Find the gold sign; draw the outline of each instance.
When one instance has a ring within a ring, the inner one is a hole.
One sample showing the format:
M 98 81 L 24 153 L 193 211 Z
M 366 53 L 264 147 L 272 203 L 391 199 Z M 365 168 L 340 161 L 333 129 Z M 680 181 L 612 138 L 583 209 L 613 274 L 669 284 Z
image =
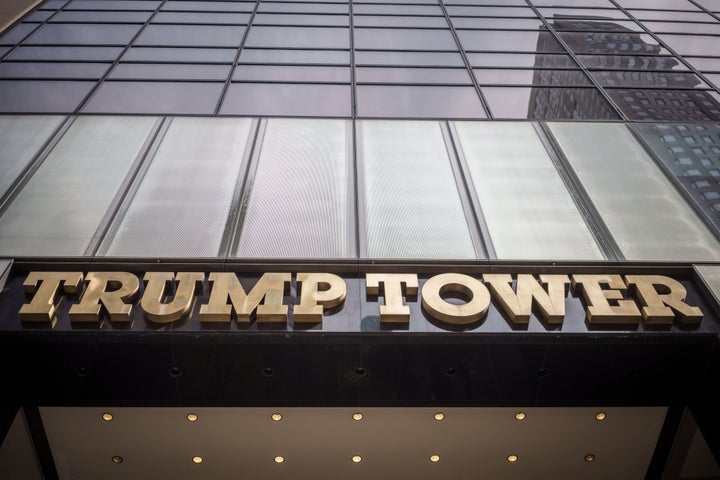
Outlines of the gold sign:
M 455 273 L 443 273 L 428 278 L 421 287 L 417 274 L 397 273 L 369 273 L 364 277 L 367 297 L 384 297 L 378 308 L 380 321 L 384 324 L 408 324 L 412 312 L 405 299 L 410 296 L 420 296 L 423 311 L 435 321 L 452 325 L 468 325 L 485 320 L 492 302 L 514 324 L 522 326 L 528 323 L 533 312 L 549 326 L 561 326 L 565 317 L 565 302 L 570 288 L 584 300 L 587 323 L 596 326 L 645 323 L 655 325 L 670 325 L 676 321 L 684 325 L 698 325 L 704 316 L 700 308 L 684 303 L 688 292 L 679 281 L 663 275 L 549 274 L 535 276 L 528 274 L 485 274 L 478 277 Z M 71 322 L 100 322 L 102 310 L 112 322 L 130 322 L 133 306 L 138 302 L 146 320 L 160 324 L 174 322 L 188 315 L 206 283 L 211 287 L 206 303 L 199 306 L 199 322 L 251 322 L 284 324 L 289 320 L 285 292 L 294 279 L 292 273 L 264 273 L 247 292 L 234 272 L 214 272 L 207 275 L 200 272 L 148 272 L 143 276 L 144 287 L 141 299 L 139 276 L 126 272 L 30 272 L 22 285 L 31 300 L 20 308 L 19 315 L 23 322 L 53 322 L 62 296 L 81 294 L 79 301 L 71 306 L 68 313 Z M 290 303 L 293 307 L 292 319 L 296 323 L 320 323 L 328 310 L 343 308 L 347 293 L 345 279 L 331 273 L 298 273 L 294 277 L 299 293 Z

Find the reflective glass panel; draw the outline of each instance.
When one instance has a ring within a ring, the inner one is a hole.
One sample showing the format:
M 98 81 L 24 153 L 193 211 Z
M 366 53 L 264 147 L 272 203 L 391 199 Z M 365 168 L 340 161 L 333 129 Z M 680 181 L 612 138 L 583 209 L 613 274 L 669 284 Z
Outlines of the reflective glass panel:
M 197 1 L 175 0 L 167 0 L 162 7 L 162 11 L 191 11 L 214 12 L 252 12 L 256 2 L 246 1 L 248 2 L 234 1 Z
M 109 77 L 111 79 L 119 79 L 166 80 L 171 79 L 186 80 L 227 80 L 231 66 L 225 65 L 152 64 L 120 63 L 112 72 Z
M 482 211 L 498 258 L 503 259 L 569 259 L 600 260 L 604 258 L 584 220 L 578 211 L 560 176 L 530 123 L 456 122 L 456 128 Z
M 440 126 L 437 122 L 363 121 L 358 123 L 358 154 L 363 175 L 365 218 L 367 256 L 372 258 L 472 259 L 476 256 Z
M 449 30 L 394 29 L 374 28 L 355 28 L 354 35 L 355 48 L 362 49 L 431 50 L 457 50 L 457 45 Z
M 152 11 L 61 11 L 50 20 L 52 22 L 81 22 L 104 23 L 144 23 L 152 16 Z
M 575 53 L 582 54 L 634 54 L 647 55 L 670 54 L 668 50 L 662 47 L 649 35 L 630 32 L 619 31 L 600 33 L 560 32 L 559 35 L 568 45 L 571 50 Z
M 64 118 L 60 116 L 13 116 L 1 115 L 0 120 L 0 164 L 0 199 L 4 195 L 42 146 L 50 137 L 60 124 Z
M 210 114 L 214 112 L 224 86 L 223 82 L 189 82 L 113 81 L 108 81 L 103 84 L 82 111 L 90 113 L 120 113 L 177 114 Z
M 552 132 L 599 213 L 627 260 L 699 261 L 720 259 L 720 246 L 624 126 L 620 124 L 555 123 L 550 125 Z
M 465 50 L 478 51 L 495 51 L 542 52 L 560 53 L 565 52 L 561 46 L 549 32 L 531 31 L 484 31 L 460 30 L 457 33 Z
M 470 86 L 422 86 L 378 85 L 357 85 L 357 103 L 358 115 L 362 117 L 433 118 L 485 118 L 486 114 L 474 87 Z
M 260 258 L 346 258 L 354 255 L 354 238 L 350 238 L 349 226 L 355 222 L 349 216 L 351 195 L 349 162 L 350 148 L 350 121 L 318 119 L 314 120 L 270 119 L 264 134 L 258 162 L 247 203 L 238 246 L 234 256 Z
M 300 48 L 349 48 L 349 28 L 297 27 L 281 27 L 253 26 L 250 31 L 245 45 L 249 47 L 262 47 L 269 48 L 273 47 Z
M 69 10 L 126 10 L 151 11 L 155 10 L 160 3 L 160 0 L 74 0 L 65 8 Z M 65 2 L 61 2 L 63 5 Z
M 222 47 L 239 47 L 245 27 L 241 26 L 201 25 L 149 25 L 143 31 L 136 41 L 135 45 L 162 46 L 199 46 Z
M 40 60 L 99 61 L 113 61 L 122 53 L 123 47 L 85 47 L 63 46 L 40 46 L 36 47 L 28 46 L 19 46 L 7 59 L 16 60 Z
M 117 45 L 122 46 L 127 45 L 141 27 L 140 25 L 130 24 L 63 24 L 49 23 L 39 28 L 26 43 L 31 44 L 49 44 L 106 45 Z
M 447 20 L 441 16 L 374 16 L 354 15 L 354 25 L 358 27 L 371 26 L 396 27 L 405 27 L 448 28 Z
M 168 62 L 191 63 L 209 63 L 207 62 L 229 63 L 233 63 L 236 53 L 236 49 L 232 48 L 183 48 L 161 47 L 133 47 L 126 52 L 122 59 L 124 61 L 145 61 Z
M 350 83 L 350 69 L 346 67 L 299 66 L 292 66 L 284 65 L 280 66 L 266 65 L 238 65 L 234 71 L 233 76 L 233 80 L 255 81 L 318 82 L 331 82 Z
M 591 85 L 591 83 L 583 72 L 576 70 L 542 70 L 538 69 L 532 70 L 496 69 L 474 69 L 474 73 L 477 79 L 479 84 L 517 85 L 558 86 Z
M 720 104 L 714 92 L 707 90 L 675 90 L 653 89 L 607 88 L 607 92 L 613 99 L 615 103 L 629 119 L 634 120 L 678 121 L 682 122 L 693 121 L 715 121 L 720 120 Z
M 327 50 L 321 50 L 259 49 L 252 49 L 244 48 L 240 57 L 240 63 L 268 63 L 291 64 L 341 64 L 348 65 L 350 62 L 350 56 L 349 51 Z
M 386 51 L 363 51 L 355 50 L 355 61 L 356 65 L 378 65 L 401 66 L 413 65 L 424 66 L 464 66 L 463 60 L 459 53 L 451 52 L 408 52 Z
M 78 118 L 0 218 L 0 255 L 13 256 L 78 256 L 83 254 L 96 233 L 100 223 L 146 139 L 156 119 L 150 117 L 103 117 L 96 116 Z
M 7 78 L 44 78 L 67 79 L 99 79 L 107 70 L 110 66 L 110 63 L 73 63 L 67 62 L 63 63 L 43 62 L 2 62 L 0 65 L 0 77 Z
M 660 124 L 637 124 L 636 127 L 664 164 L 680 182 L 716 225 L 720 228 L 720 125 L 714 124 L 692 125 Z
M 545 88 L 537 87 L 533 88 L 513 87 L 481 87 L 493 114 L 494 118 L 526 119 L 615 119 L 619 118 L 610 105 L 596 89 L 590 88 Z
M 669 56 L 639 56 L 625 54 L 627 55 L 579 55 L 578 58 L 588 69 L 619 70 L 635 70 L 639 71 L 656 70 L 670 71 L 673 70 L 687 70 L 686 66 L 680 62 L 677 58 Z
M 349 15 L 336 15 L 328 14 L 322 15 L 300 14 L 258 13 L 253 20 L 253 25 L 283 25 L 306 26 L 349 26 Z
M 603 86 L 614 87 L 614 86 L 633 87 L 642 88 L 640 87 L 682 88 L 691 88 L 695 87 L 708 88 L 708 85 L 695 75 L 688 72 L 664 72 L 630 71 L 613 70 L 611 71 L 594 71 L 590 74 Z
M 720 50 L 720 36 L 694 35 L 686 35 L 664 34 L 659 36 L 661 40 L 667 43 L 667 45 L 681 55 L 703 55 L 712 56 L 717 55 Z
M 568 55 L 548 54 L 517 54 L 495 53 L 468 53 L 467 55 L 470 62 L 473 67 L 506 67 L 529 68 L 535 67 L 556 68 L 577 68 L 577 66 Z
M 250 17 L 249 13 L 221 13 L 173 12 L 161 11 L 153 17 L 152 23 L 168 23 L 191 24 L 206 24 L 243 25 L 247 24 Z
M 356 68 L 356 81 L 360 83 L 390 83 L 413 84 L 471 84 L 471 80 L 466 69 L 424 68 L 362 67 Z
M 72 113 L 95 85 L 95 81 L 28 80 L 0 80 L 0 112 L 11 113 Z
M 229 87 L 223 101 L 220 113 L 230 115 L 273 115 L 347 117 L 351 116 L 351 94 L 350 85 L 318 84 L 262 83 L 233 83 Z
M 242 163 L 251 127 L 251 119 L 201 118 L 174 118 L 162 141 L 125 213 L 111 237 L 107 241 L 107 256 L 196 257 L 214 257 L 218 255 L 238 179 L 243 167 Z

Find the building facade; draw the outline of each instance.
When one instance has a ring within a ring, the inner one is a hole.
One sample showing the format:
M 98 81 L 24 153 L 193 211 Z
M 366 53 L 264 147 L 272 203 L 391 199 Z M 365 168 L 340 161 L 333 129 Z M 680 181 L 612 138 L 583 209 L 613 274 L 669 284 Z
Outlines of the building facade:
M 478 478 L 717 478 L 720 441 L 718 402 L 720 262 L 720 5 L 712 0 L 236 0 L 47 0 L 14 8 L 0 37 L 0 345 L 4 381 L 0 470 L 8 478 L 235 478 L 285 478 L 394 476 Z

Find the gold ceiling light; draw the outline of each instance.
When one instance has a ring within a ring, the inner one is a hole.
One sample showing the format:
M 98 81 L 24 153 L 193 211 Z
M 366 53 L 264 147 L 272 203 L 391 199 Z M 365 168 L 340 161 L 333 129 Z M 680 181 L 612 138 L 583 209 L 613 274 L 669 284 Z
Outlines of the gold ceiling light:
M 282 414 L 278 413 L 274 413 L 271 415 L 271 419 L 274 421 L 279 421 L 283 419 Z
M 123 457 L 119 456 L 113 456 L 112 458 L 112 462 L 118 464 L 123 462 Z
M 593 462 L 595 459 L 595 455 L 590 453 L 586 455 L 585 454 L 584 460 L 587 462 Z
M 189 413 L 186 415 L 186 419 L 191 422 L 194 422 L 198 420 L 198 415 L 194 413 Z
M 203 458 L 199 456 L 194 456 L 192 459 L 193 463 L 198 464 L 202 463 L 203 462 Z
M 445 414 L 441 412 L 437 412 L 439 413 L 435 413 L 434 418 L 436 421 L 440 421 L 444 420 L 445 416 Z
M 509 462 L 513 463 L 517 461 L 518 460 L 518 456 L 514 454 L 510 454 L 512 455 L 508 455 L 507 460 Z
M 352 462 L 355 463 L 360 463 L 362 461 L 362 457 L 358 455 L 356 455 L 352 457 Z
M 434 463 L 435 463 L 439 462 L 440 458 L 440 456 L 435 454 L 430 456 L 430 461 Z
M 113 415 L 110 413 L 106 412 L 102 414 L 101 417 L 104 421 L 108 421 L 108 422 L 113 420 Z
M 363 418 L 363 414 L 358 412 L 357 412 L 352 415 L 353 420 L 358 421 L 362 420 Z
M 595 415 L 595 419 L 599 421 L 602 421 L 606 419 L 606 413 L 604 412 L 599 412 Z
M 274 459 L 275 463 L 283 463 L 285 459 L 284 458 L 283 456 L 275 456 Z
M 523 420 L 526 418 L 526 414 L 523 412 L 519 412 L 515 414 L 515 419 L 518 420 Z

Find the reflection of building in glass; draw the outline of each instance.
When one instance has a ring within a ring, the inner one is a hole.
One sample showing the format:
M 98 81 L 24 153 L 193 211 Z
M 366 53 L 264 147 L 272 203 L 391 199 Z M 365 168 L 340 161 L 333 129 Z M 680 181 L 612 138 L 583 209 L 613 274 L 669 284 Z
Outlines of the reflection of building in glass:
M 686 125 L 654 124 L 639 126 L 643 136 L 667 166 L 716 224 L 720 227 L 720 125 L 713 124 L 699 125 Z
M 583 56 L 582 60 L 596 81 L 603 87 L 608 87 L 607 92 L 623 113 L 633 120 L 658 120 L 703 121 L 720 119 L 720 104 L 710 91 L 693 89 L 704 86 L 699 78 L 692 74 L 672 69 L 682 65 L 674 58 L 660 55 L 662 51 L 659 45 L 647 43 L 639 33 L 612 22 L 604 20 L 553 19 L 551 24 L 573 53 Z M 594 116 L 605 113 L 607 107 L 593 90 L 574 90 L 566 95 L 558 96 L 557 92 L 534 89 L 529 108 L 530 117 L 545 118 L 560 115 L 566 116 L 581 106 Z M 533 85 L 557 84 L 558 78 L 547 78 L 547 76 L 561 76 L 565 73 L 560 70 L 536 70 Z M 549 52 L 560 48 L 549 31 L 542 31 L 538 38 L 538 51 Z M 557 68 L 552 55 L 536 55 L 535 68 Z

